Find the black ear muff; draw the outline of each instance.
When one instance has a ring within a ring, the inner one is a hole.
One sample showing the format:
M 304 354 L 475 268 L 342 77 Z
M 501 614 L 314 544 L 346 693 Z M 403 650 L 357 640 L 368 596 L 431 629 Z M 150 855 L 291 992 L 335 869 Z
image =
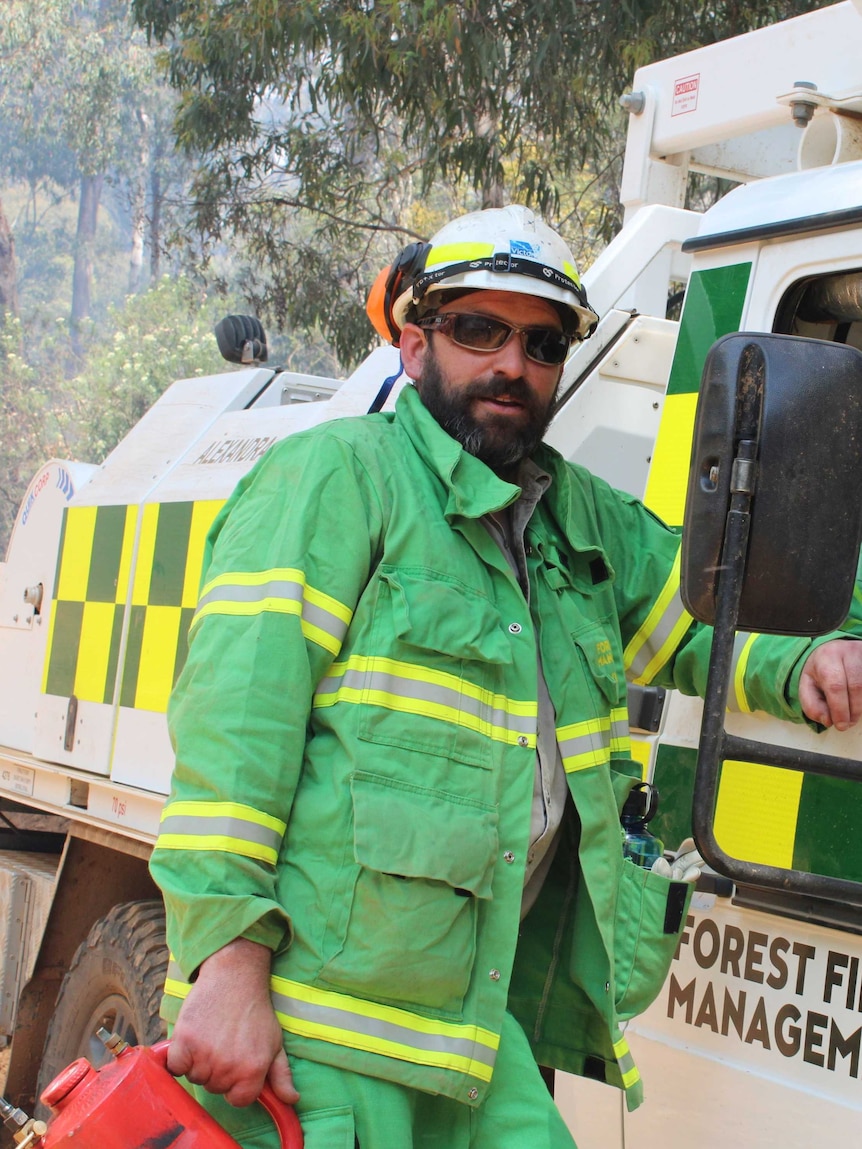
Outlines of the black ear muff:
M 381 337 L 398 347 L 401 331 L 393 316 L 392 309 L 399 296 L 408 289 L 423 272 L 431 244 L 416 242 L 404 248 L 390 266 L 381 270 L 372 287 L 366 305 L 366 311 L 375 329 Z
M 416 279 L 424 269 L 428 254 L 432 246 L 424 242 L 415 242 L 405 247 L 390 267 L 384 289 L 383 310 L 386 323 L 392 336 L 393 345 L 398 346 L 401 332 L 392 314 L 392 307 L 398 298 Z

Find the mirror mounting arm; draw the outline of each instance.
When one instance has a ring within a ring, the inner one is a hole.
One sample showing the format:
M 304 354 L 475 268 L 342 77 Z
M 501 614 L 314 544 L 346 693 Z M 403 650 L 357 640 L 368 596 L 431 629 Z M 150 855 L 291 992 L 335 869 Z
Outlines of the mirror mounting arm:
M 704 366 L 683 539 L 682 599 L 692 615 L 714 626 L 692 807 L 692 832 L 702 856 L 715 871 L 737 883 L 862 906 L 862 882 L 736 859 L 727 854 L 716 841 L 714 822 L 722 762 L 739 761 L 862 782 L 862 761 L 738 738 L 723 729 L 737 630 L 798 635 L 824 634 L 840 625 L 849 607 L 862 529 L 858 444 L 862 439 L 862 355 L 857 349 L 783 336 L 737 333 L 716 342 Z M 810 436 L 802 444 L 796 428 L 809 425 L 842 428 L 843 435 Z M 823 568 L 824 539 L 828 541 L 831 564 Z M 698 540 L 697 522 L 706 530 L 706 542 Z M 718 479 L 724 470 L 727 484 L 723 490 Z
M 731 473 L 731 495 L 716 586 L 715 617 L 692 806 L 692 833 L 702 856 L 715 871 L 735 882 L 846 902 L 862 908 L 862 883 L 737 859 L 726 853 L 716 841 L 714 819 L 722 763 L 727 760 L 742 761 L 862 782 L 862 762 L 744 739 L 730 734 L 723 727 L 733 663 L 734 643 L 743 588 L 751 522 L 751 507 L 756 475 L 757 441 L 740 440 Z

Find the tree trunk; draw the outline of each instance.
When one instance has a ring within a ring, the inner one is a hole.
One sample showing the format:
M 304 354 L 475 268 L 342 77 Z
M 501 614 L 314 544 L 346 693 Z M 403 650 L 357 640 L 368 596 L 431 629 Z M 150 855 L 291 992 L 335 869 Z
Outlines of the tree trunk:
M 128 294 L 132 295 L 136 294 L 141 290 L 143 278 L 143 262 L 145 218 L 143 188 L 139 186 L 134 188 L 134 197 L 132 203 L 132 232 L 129 271 Z
M 90 294 L 92 275 L 92 265 L 99 204 L 103 181 L 103 175 L 81 177 L 79 207 L 75 248 L 72 293 L 71 323 L 73 342 L 76 351 L 80 351 L 80 325 L 90 314 Z
M 161 237 L 160 233 L 161 225 L 161 211 L 163 196 L 159 166 L 162 151 L 158 149 L 151 169 L 150 184 L 150 199 L 151 203 L 150 222 L 150 279 L 151 285 L 157 285 L 160 273 Z
M 0 202 L 0 327 L 3 326 L 6 313 L 17 315 L 17 288 L 14 241 L 12 231 L 4 212 L 2 204 Z
M 482 209 L 502 208 L 506 203 L 504 183 L 500 177 L 500 171 L 499 150 L 497 145 L 498 127 L 496 118 L 486 111 L 479 118 L 477 134 L 490 143 L 486 174 L 482 188 Z
M 131 217 L 132 237 L 130 258 L 128 290 L 129 294 L 136 294 L 141 290 L 143 283 L 143 265 L 146 215 L 145 211 L 146 189 L 146 176 L 150 160 L 150 143 L 149 138 L 150 116 L 140 107 L 135 115 L 140 129 L 140 147 L 137 171 L 131 178 Z

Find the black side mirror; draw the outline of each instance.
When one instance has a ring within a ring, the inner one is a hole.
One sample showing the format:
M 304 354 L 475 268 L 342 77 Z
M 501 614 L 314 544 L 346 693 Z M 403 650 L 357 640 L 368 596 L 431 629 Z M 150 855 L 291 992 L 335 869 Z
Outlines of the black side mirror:
M 726 523 L 735 484 L 751 482 L 750 529 L 737 629 L 811 636 L 837 628 L 847 616 L 852 596 L 862 530 L 862 351 L 839 344 L 791 336 L 736 333 L 721 338 L 710 350 L 703 372 L 688 489 L 682 557 L 682 597 L 688 611 L 703 622 L 714 622 L 717 583 Z M 742 443 L 749 446 L 750 460 L 739 457 Z
M 267 362 L 268 350 L 265 332 L 260 320 L 253 316 L 237 315 L 228 315 L 217 323 L 214 329 L 220 353 L 227 361 L 248 366 L 257 363 Z
M 717 341 L 706 360 L 699 400 L 685 522 L 681 594 L 690 613 L 714 626 L 693 799 L 692 830 L 702 856 L 718 873 L 740 883 L 862 906 L 862 883 L 738 859 L 727 854 L 716 841 L 714 819 L 721 763 L 733 760 L 862 781 L 862 762 L 742 738 L 726 732 L 724 724 L 736 629 L 796 635 L 817 635 L 838 627 L 846 618 L 854 589 L 862 524 L 862 352 L 842 345 L 787 336 L 738 333 Z

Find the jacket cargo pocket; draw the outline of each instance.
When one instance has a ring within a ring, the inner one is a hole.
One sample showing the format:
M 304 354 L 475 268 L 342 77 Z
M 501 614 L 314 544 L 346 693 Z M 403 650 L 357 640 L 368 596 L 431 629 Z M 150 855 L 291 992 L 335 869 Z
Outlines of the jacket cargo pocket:
M 671 881 L 624 859 L 622 866 L 615 913 L 614 940 L 615 962 L 614 976 L 616 1013 L 620 1021 L 627 1020 L 644 1011 L 658 995 L 666 978 L 678 941 L 693 886 Z M 669 919 L 674 932 L 665 933 Z
M 490 898 L 493 866 L 497 848 L 497 811 L 446 794 L 364 773 L 356 773 L 352 780 L 355 871 L 349 913 L 339 948 L 321 971 L 320 979 L 336 988 L 381 1000 L 426 1007 L 456 1015 L 460 1013 L 469 984 L 475 952 L 476 898 Z
M 352 1109 L 348 1106 L 300 1113 L 300 1118 L 303 1134 L 304 1149 L 355 1149 L 356 1142 L 354 1117 Z
M 471 765 L 491 767 L 494 728 L 508 723 L 508 714 L 496 704 L 504 669 L 512 663 L 511 638 L 496 607 L 485 597 L 456 580 L 423 568 L 396 568 L 380 566 L 370 650 L 374 671 L 366 676 L 359 730 L 361 740 L 415 750 Z

